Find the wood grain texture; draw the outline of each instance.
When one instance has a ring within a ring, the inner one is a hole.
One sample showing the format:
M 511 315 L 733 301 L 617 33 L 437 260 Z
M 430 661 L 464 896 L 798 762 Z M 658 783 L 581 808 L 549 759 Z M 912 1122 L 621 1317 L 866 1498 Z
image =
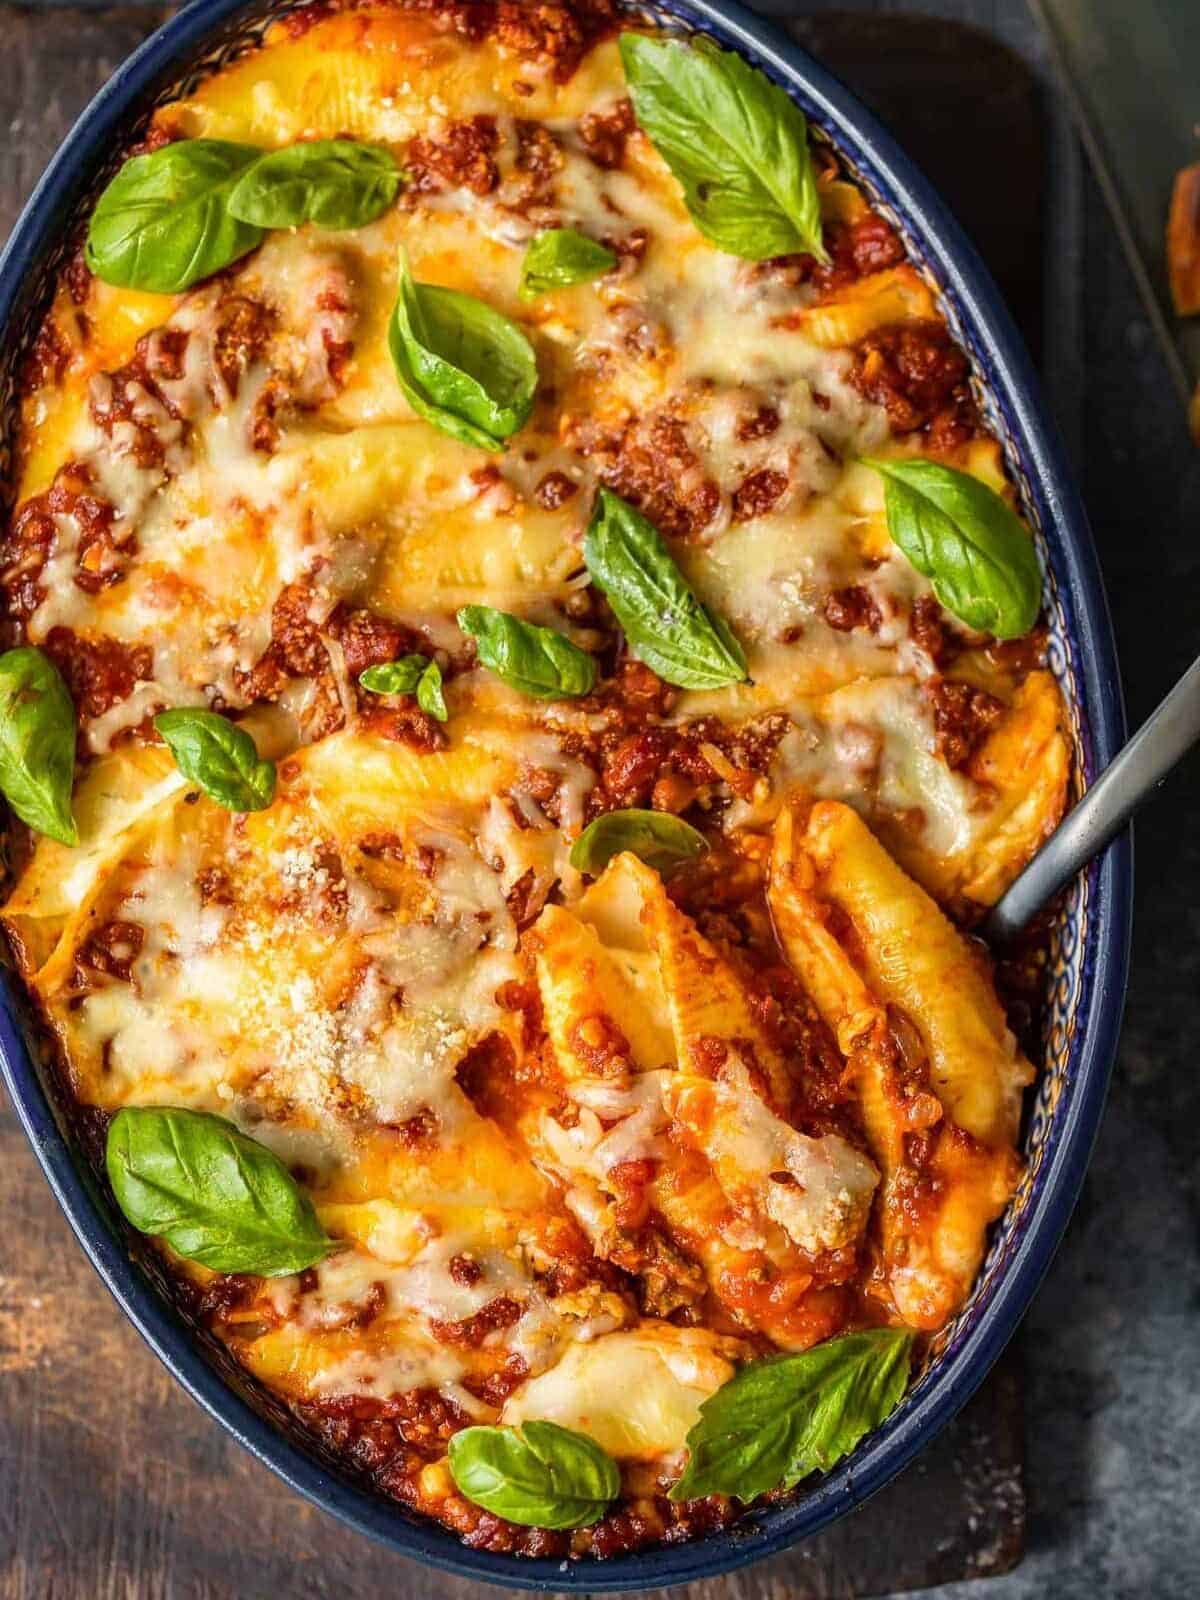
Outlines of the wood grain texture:
M 383 1589 L 406 1600 L 483 1600 L 496 1590 L 433 1573 L 383 1551 L 304 1502 L 238 1447 L 183 1394 L 121 1316 L 78 1249 L 7 1107 L 0 1117 L 0 1453 L 0 1600 L 249 1600 L 264 1596 L 333 1600 Z M 857 1514 L 796 1550 L 731 1577 L 689 1586 L 687 1600 L 844 1600 L 1007 1571 L 1021 1556 L 1025 1514 L 1019 1362 L 1010 1355 L 964 1414 L 902 1478 Z M 823 16 L 799 25 L 800 37 L 898 125 L 938 87 L 940 118 L 955 120 L 947 94 L 972 105 L 972 150 L 986 137 L 1022 140 L 1036 159 L 1035 107 L 1017 62 L 972 31 L 908 18 Z M 150 9 L 34 12 L 0 5 L 6 69 L 0 80 L 0 236 L 4 235 L 79 108 L 163 13 Z M 1037 325 L 1024 245 L 1039 223 L 1029 195 L 990 250 L 1014 298 Z M 953 195 L 954 167 L 941 140 L 938 181 Z M 937 167 L 940 141 L 931 139 L 924 158 Z

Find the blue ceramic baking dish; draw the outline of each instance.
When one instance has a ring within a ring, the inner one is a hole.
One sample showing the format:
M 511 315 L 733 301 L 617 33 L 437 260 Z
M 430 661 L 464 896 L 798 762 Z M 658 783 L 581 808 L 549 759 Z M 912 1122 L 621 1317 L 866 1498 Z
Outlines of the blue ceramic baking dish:
M 1101 1115 L 1121 1019 L 1131 931 L 1131 844 L 1123 837 L 1072 887 L 1056 923 L 1051 948 L 1049 1013 L 1039 1086 L 1024 1138 L 1027 1175 L 998 1232 L 968 1307 L 938 1339 L 929 1365 L 897 1412 L 847 1460 L 785 1505 L 751 1515 L 733 1529 L 687 1545 L 570 1566 L 470 1551 L 451 1535 L 379 1496 L 318 1452 L 281 1403 L 260 1389 L 176 1309 L 150 1258 L 135 1252 L 57 1100 L 54 1075 L 40 1055 L 17 983 L 0 972 L 0 1066 L 25 1131 L 79 1240 L 113 1295 L 161 1360 L 207 1411 L 296 1490 L 397 1552 L 452 1572 L 515 1588 L 588 1591 L 643 1590 L 713 1576 L 782 1550 L 861 1503 L 901 1470 L 968 1399 L 1008 1340 L 1043 1276 L 1075 1202 Z M 1078 783 L 1085 787 L 1112 758 L 1125 736 L 1111 624 L 1089 528 L 1027 355 L 984 266 L 939 198 L 886 132 L 816 61 L 734 0 L 663 0 L 638 11 L 665 24 L 699 28 L 748 57 L 789 91 L 905 237 L 972 358 L 980 401 L 1001 440 L 1044 556 L 1053 666 L 1071 709 Z M 293 0 L 194 0 L 135 52 L 85 111 L 38 185 L 0 261 L 0 476 L 6 469 L 20 362 L 82 212 L 151 108 L 248 46 Z

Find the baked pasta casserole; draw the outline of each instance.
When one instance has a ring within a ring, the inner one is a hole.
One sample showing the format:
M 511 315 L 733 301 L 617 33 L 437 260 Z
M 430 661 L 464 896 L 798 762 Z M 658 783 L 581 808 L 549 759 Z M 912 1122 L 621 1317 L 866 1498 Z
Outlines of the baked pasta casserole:
M 601 1557 L 705 1532 L 836 1462 L 897 1406 L 927 1340 L 961 1308 L 1021 1170 L 1016 1130 L 1031 1069 L 973 926 L 1060 819 L 1071 767 L 1059 689 L 1046 667 L 1039 564 L 963 355 L 920 265 L 782 88 L 704 38 L 658 31 L 607 1 L 327 0 L 280 17 L 261 39 L 153 116 L 92 206 L 27 363 L 0 577 L 10 649 L 0 659 L 0 782 L 14 810 L 4 927 L 71 1094 L 138 1246 L 163 1258 L 191 1312 L 351 1470 L 488 1551 Z

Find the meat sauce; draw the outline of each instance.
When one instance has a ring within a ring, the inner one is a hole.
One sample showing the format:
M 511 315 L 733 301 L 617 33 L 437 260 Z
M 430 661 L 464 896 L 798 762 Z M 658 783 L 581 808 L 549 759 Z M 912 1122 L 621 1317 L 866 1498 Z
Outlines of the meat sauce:
M 8 616 L 16 622 L 26 623 L 46 597 L 40 578 L 57 542 L 57 518 L 71 518 L 77 523 L 80 537 L 73 581 L 88 594 L 121 580 L 125 564 L 137 550 L 133 530 L 114 531 L 115 508 L 97 492 L 91 471 L 84 463 L 72 463 L 61 468 L 49 490 L 25 502 L 19 509 L 0 548 L 0 585 Z
M 652 1544 L 681 1542 L 724 1527 L 737 1516 L 737 1503 L 720 1496 L 674 1503 L 662 1492 L 625 1502 L 592 1526 L 569 1533 L 519 1526 L 487 1512 L 455 1492 L 447 1475 L 425 1473 L 444 1453 L 449 1435 L 471 1423 L 471 1418 L 432 1389 L 418 1389 L 384 1401 L 339 1398 L 298 1406 L 300 1417 L 325 1446 L 365 1474 L 381 1490 L 418 1510 L 431 1511 L 461 1535 L 470 1548 L 544 1558 L 589 1554 L 601 1558 L 625 1554 Z
M 364 725 L 381 736 L 423 752 L 443 748 L 447 739 L 438 721 L 417 707 L 414 695 L 382 697 L 362 688 L 358 681 L 364 670 L 411 653 L 434 654 L 429 640 L 419 631 L 390 621 L 369 608 L 331 602 L 317 584 L 300 579 L 282 590 L 273 608 L 271 638 L 266 650 L 251 670 L 242 675 L 239 687 L 247 700 L 276 702 L 295 679 L 314 679 L 322 688 L 322 701 L 326 708 L 320 728 L 322 736 L 337 730 L 345 718 L 333 678 L 328 639 L 340 647 L 346 676 L 351 681 Z
M 438 140 L 421 137 L 410 142 L 406 155 L 406 165 L 411 176 L 411 193 L 413 197 L 457 187 L 464 187 L 477 196 L 487 195 L 498 186 L 500 176 L 494 153 L 499 143 L 495 117 L 479 115 L 467 120 L 452 123 Z
M 883 329 L 866 337 L 857 348 L 852 383 L 866 398 L 884 407 L 895 432 L 900 435 L 921 434 L 933 453 L 948 453 L 980 432 L 980 422 L 969 384 L 969 368 L 965 355 L 954 342 L 943 323 L 932 321 Z

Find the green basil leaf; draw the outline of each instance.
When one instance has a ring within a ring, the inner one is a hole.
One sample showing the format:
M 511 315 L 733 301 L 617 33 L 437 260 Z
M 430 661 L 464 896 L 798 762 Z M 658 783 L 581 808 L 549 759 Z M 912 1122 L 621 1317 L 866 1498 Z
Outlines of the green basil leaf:
M 907 1386 L 912 1335 L 901 1330 L 875 1329 L 834 1338 L 799 1354 L 770 1357 L 747 1364 L 701 1406 L 699 1419 L 688 1435 L 689 1458 L 684 1473 L 669 1491 L 671 1499 L 684 1500 L 721 1492 L 748 1501 L 778 1486 L 791 1487 L 813 1471 L 827 1471 L 894 1410 Z
M 273 800 L 276 776 L 274 763 L 260 758 L 251 735 L 220 715 L 203 709 L 179 708 L 161 712 L 154 719 L 154 727 L 170 747 L 178 769 L 216 802 L 232 812 L 248 812 L 267 808 Z
M 88 269 L 109 284 L 163 293 L 178 292 L 238 260 L 261 242 L 263 229 L 232 214 L 228 206 L 230 191 L 261 153 L 256 147 L 219 140 L 195 139 L 175 142 L 127 160 L 100 196 L 90 221 L 85 254 Z
M 184 1108 L 157 1107 L 122 1107 L 113 1118 L 107 1134 L 106 1167 L 116 1200 L 126 1218 L 141 1232 L 163 1237 L 177 1253 L 218 1272 L 244 1272 L 270 1277 L 298 1272 L 322 1259 L 335 1246 L 322 1229 L 309 1198 L 274 1153 L 221 1117 Z
M 54 664 L 35 647 L 20 647 L 0 655 L 0 789 L 18 817 L 36 831 L 69 846 L 79 841 L 71 807 L 76 741 L 75 711 L 68 689 Z
M 520 692 L 537 699 L 558 699 L 590 694 L 598 672 L 593 658 L 557 631 L 530 623 L 489 606 L 468 606 L 459 611 L 456 618 L 462 631 L 475 639 L 479 661 L 503 681 Z
M 726 623 L 709 612 L 691 590 L 654 525 L 609 489 L 600 489 L 583 544 L 584 560 L 595 582 L 605 594 L 634 652 L 665 681 L 684 688 L 712 689 L 747 680 L 744 652 Z
M 701 233 L 720 249 L 751 261 L 802 252 L 827 260 L 822 241 L 819 196 L 809 154 L 806 119 L 787 93 L 735 53 L 723 51 L 705 41 L 695 43 L 624 32 L 619 47 L 637 121 L 682 186 L 688 210 Z
M 668 813 L 632 808 L 602 814 L 586 827 L 576 840 L 570 852 L 570 864 L 579 871 L 598 876 L 614 856 L 629 850 L 665 877 L 677 867 L 707 851 L 709 847 L 704 835 L 682 820 Z
M 514 1523 L 556 1530 L 582 1527 L 596 1522 L 620 1491 L 620 1474 L 615 1462 L 590 1437 L 548 1421 L 526 1421 L 518 1430 L 509 1427 L 471 1426 L 452 1435 L 448 1443 L 449 1469 L 457 1487 L 469 1500 Z
M 537 234 L 528 247 L 523 260 L 519 290 L 521 299 L 532 300 L 555 289 L 589 281 L 613 269 L 618 264 L 616 253 L 573 228 L 549 229 Z
M 402 251 L 398 294 L 389 328 L 389 348 L 400 387 L 416 414 L 462 442 L 495 451 L 529 419 L 537 380 L 536 358 L 529 342 L 516 324 L 475 297 L 436 286 L 416 283 Z
M 425 668 L 418 681 L 416 691 L 418 707 L 427 714 L 442 722 L 448 721 L 448 713 L 443 694 L 441 670 L 437 663 L 431 660 Z
M 917 571 L 930 579 L 935 596 L 946 609 L 971 627 L 1003 639 L 1019 637 L 1031 631 L 1041 605 L 1041 575 L 1034 545 L 1028 530 L 999 494 L 975 477 L 931 460 L 916 458 L 884 460 L 862 458 L 885 478 L 885 507 L 890 536 Z
M 233 217 L 262 228 L 288 228 L 311 222 L 330 230 L 358 228 L 374 220 L 392 203 L 400 186 L 402 173 L 388 150 L 346 139 L 304 141 L 260 155 L 238 180 L 228 196 L 228 208 Z
M 449 720 L 442 689 L 442 676 L 440 668 L 435 661 L 421 654 L 410 654 L 395 661 L 370 667 L 359 676 L 359 684 L 374 693 L 402 695 L 415 694 L 419 708 L 441 721 Z
M 375 665 L 363 671 L 358 680 L 361 686 L 374 693 L 398 695 L 414 694 L 422 675 L 430 664 L 429 658 L 421 654 L 413 653 L 391 662 Z

